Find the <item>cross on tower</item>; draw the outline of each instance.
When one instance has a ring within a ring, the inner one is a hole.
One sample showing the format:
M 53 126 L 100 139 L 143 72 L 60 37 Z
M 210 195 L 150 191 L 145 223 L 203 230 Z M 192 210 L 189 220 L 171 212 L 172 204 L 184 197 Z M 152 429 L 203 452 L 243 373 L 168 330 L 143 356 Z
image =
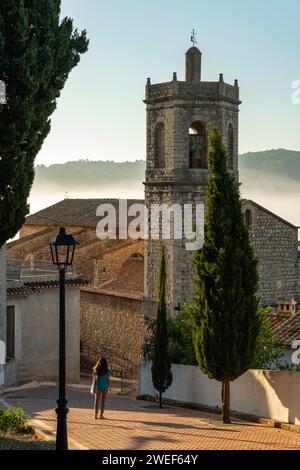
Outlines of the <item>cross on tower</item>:
M 196 43 L 197 45 L 196 34 L 197 34 L 194 30 L 194 28 L 191 34 L 191 41 L 193 45 L 194 47 Z

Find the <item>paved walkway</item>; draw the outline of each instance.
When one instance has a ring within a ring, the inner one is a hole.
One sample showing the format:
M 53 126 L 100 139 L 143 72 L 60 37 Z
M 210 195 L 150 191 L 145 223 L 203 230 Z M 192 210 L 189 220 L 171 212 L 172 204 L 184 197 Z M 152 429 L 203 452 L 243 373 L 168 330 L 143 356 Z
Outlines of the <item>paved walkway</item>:
M 68 394 L 70 411 L 68 417 L 68 426 L 70 442 L 70 448 L 78 448 L 78 443 L 84 449 L 112 449 L 121 450 L 125 449 L 158 450 L 200 450 L 205 449 L 216 450 L 260 449 L 264 450 L 300 450 L 300 435 L 291 432 L 237 420 L 230 425 L 223 425 L 218 416 L 193 410 L 171 407 L 167 407 L 161 410 L 154 404 L 148 402 L 138 401 L 133 397 L 123 397 L 112 394 L 109 398 L 107 404 L 106 420 L 94 420 L 93 398 L 87 389 L 80 389 L 68 388 Z M 56 404 L 57 390 L 55 386 L 42 386 L 34 389 L 12 392 L 4 397 L 7 402 L 13 406 L 21 402 L 29 414 L 36 420 L 42 421 L 48 429 L 49 436 L 55 436 L 56 416 L 54 409 Z

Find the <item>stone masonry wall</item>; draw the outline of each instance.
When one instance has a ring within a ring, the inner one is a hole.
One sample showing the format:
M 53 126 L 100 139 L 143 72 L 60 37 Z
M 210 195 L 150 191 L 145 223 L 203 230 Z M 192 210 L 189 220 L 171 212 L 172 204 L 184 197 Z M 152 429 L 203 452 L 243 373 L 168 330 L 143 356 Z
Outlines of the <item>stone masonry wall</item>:
M 222 133 L 225 146 L 227 143 L 227 132 L 229 124 L 233 124 L 234 132 L 234 174 L 238 180 L 238 122 L 239 100 L 238 87 L 231 87 L 223 82 L 190 84 L 175 81 L 153 85 L 148 85 L 146 89 L 147 119 L 147 161 L 145 191 L 145 199 L 148 211 L 152 204 L 166 204 L 170 206 L 175 203 L 183 205 L 200 203 L 204 204 L 208 175 L 208 169 L 189 169 L 189 128 L 194 121 L 201 121 L 208 125 L 212 125 Z M 167 290 L 167 301 L 170 313 L 180 303 L 181 305 L 192 300 L 193 280 L 192 252 L 185 251 L 185 240 L 171 240 L 166 240 L 168 269 Z M 152 301 L 157 300 L 160 260 L 162 240 L 152 240 L 149 233 L 149 240 L 145 242 L 145 298 Z M 161 121 L 165 127 L 165 160 L 166 164 L 164 169 L 155 169 L 155 128 Z
M 145 336 L 144 313 L 144 301 L 129 298 L 113 296 L 85 290 L 81 292 L 81 341 L 83 345 L 97 351 L 101 354 L 101 347 L 105 352 L 108 348 L 116 358 L 122 358 L 130 364 L 138 365 L 142 360 L 142 346 Z
M 298 233 L 297 228 L 283 221 L 267 211 L 250 203 L 243 206 L 244 211 L 249 208 L 252 211 L 253 223 L 249 230 L 250 238 L 254 248 L 255 253 L 259 261 L 258 265 L 260 278 L 259 287 L 259 295 L 263 304 L 266 305 L 276 306 L 279 299 L 294 299 L 300 302 L 299 293 L 299 285 L 300 281 L 299 274 L 298 241 Z

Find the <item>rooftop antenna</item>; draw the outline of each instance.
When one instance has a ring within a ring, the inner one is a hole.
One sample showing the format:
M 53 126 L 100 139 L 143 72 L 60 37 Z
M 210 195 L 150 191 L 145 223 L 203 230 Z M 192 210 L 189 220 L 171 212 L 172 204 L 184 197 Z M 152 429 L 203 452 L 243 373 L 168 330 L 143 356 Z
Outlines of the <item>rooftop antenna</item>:
M 196 36 L 197 34 L 193 28 L 193 30 L 191 34 L 191 41 L 193 45 L 194 48 L 196 43 L 197 44 Z

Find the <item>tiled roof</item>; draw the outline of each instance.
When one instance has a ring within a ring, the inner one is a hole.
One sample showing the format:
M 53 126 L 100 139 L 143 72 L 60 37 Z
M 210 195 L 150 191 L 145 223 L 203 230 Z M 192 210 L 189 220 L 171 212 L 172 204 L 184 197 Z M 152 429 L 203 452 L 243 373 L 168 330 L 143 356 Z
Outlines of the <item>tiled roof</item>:
M 110 283 L 105 285 L 105 290 L 112 290 L 121 291 L 142 293 L 143 295 L 144 289 L 144 259 L 137 257 L 139 258 L 129 258 L 125 263 L 118 274 L 118 278 Z
M 101 288 L 85 287 L 81 290 L 93 293 L 106 295 L 114 297 L 122 298 L 134 300 L 138 300 L 140 301 L 144 299 L 143 293 L 139 292 L 129 291 L 125 290 L 107 289 L 105 287 Z
M 43 289 L 48 288 L 58 288 L 59 286 L 59 280 L 50 280 L 46 281 L 37 281 L 25 282 L 24 285 L 33 288 Z M 85 280 L 79 278 L 76 278 L 72 279 L 66 279 L 64 284 L 68 287 L 73 287 L 84 286 L 88 284 L 89 282 Z
M 125 263 L 121 269 L 119 273 L 117 278 L 101 287 L 95 290 L 99 293 L 120 297 L 130 298 L 139 300 L 144 298 L 144 261 L 142 257 L 130 257 Z
M 144 262 L 143 258 L 132 258 L 128 259 L 121 269 L 118 275 L 118 278 L 110 283 L 105 285 L 104 289 L 107 291 L 111 291 L 127 293 L 133 293 L 139 295 L 143 295 L 144 291 Z
M 56 227 L 48 227 L 44 229 L 26 236 L 27 237 L 21 237 L 6 244 L 7 248 L 12 248 L 21 245 L 25 242 L 27 242 L 36 239 L 37 237 L 39 238 L 49 234 L 49 238 L 50 240 L 52 233 L 53 235 L 56 233 L 57 229 Z
M 21 296 L 25 296 L 30 295 L 36 292 L 36 290 L 29 287 L 27 287 L 23 285 L 19 286 L 21 287 L 8 287 L 7 290 L 7 295 L 15 296 L 17 295 Z
M 67 226 L 96 227 L 100 219 L 96 214 L 98 206 L 102 204 L 111 204 L 115 207 L 117 216 L 118 218 L 119 203 L 120 199 L 64 199 L 58 203 L 26 217 L 25 225 L 49 226 L 58 225 Z M 284 223 L 294 228 L 294 225 L 251 200 L 245 199 L 241 200 L 242 205 L 249 203 L 277 218 Z M 128 207 L 133 204 L 137 203 L 144 204 L 144 200 L 140 199 L 128 199 L 127 201 Z
M 274 332 L 278 337 L 279 341 L 279 345 L 286 348 L 291 348 L 292 343 L 296 340 L 300 340 L 300 313 L 289 317 L 285 317 L 280 315 L 271 315 L 269 319 Z
M 49 280 L 47 281 L 40 281 L 26 282 L 19 286 L 9 287 L 7 289 L 7 295 L 13 296 L 20 295 L 20 296 L 29 295 L 40 292 L 41 290 L 53 288 L 59 288 L 59 280 Z M 85 280 L 77 278 L 78 279 L 66 279 L 65 283 L 66 287 L 77 287 L 86 286 L 90 283 Z
M 117 216 L 118 215 L 119 203 L 119 199 L 66 199 L 27 217 L 26 220 L 25 225 L 52 225 L 73 226 L 96 227 L 100 219 L 101 218 L 96 216 L 96 212 L 99 205 L 104 204 L 111 204 L 115 207 Z M 144 203 L 144 200 L 127 200 L 128 207 L 135 203 Z

